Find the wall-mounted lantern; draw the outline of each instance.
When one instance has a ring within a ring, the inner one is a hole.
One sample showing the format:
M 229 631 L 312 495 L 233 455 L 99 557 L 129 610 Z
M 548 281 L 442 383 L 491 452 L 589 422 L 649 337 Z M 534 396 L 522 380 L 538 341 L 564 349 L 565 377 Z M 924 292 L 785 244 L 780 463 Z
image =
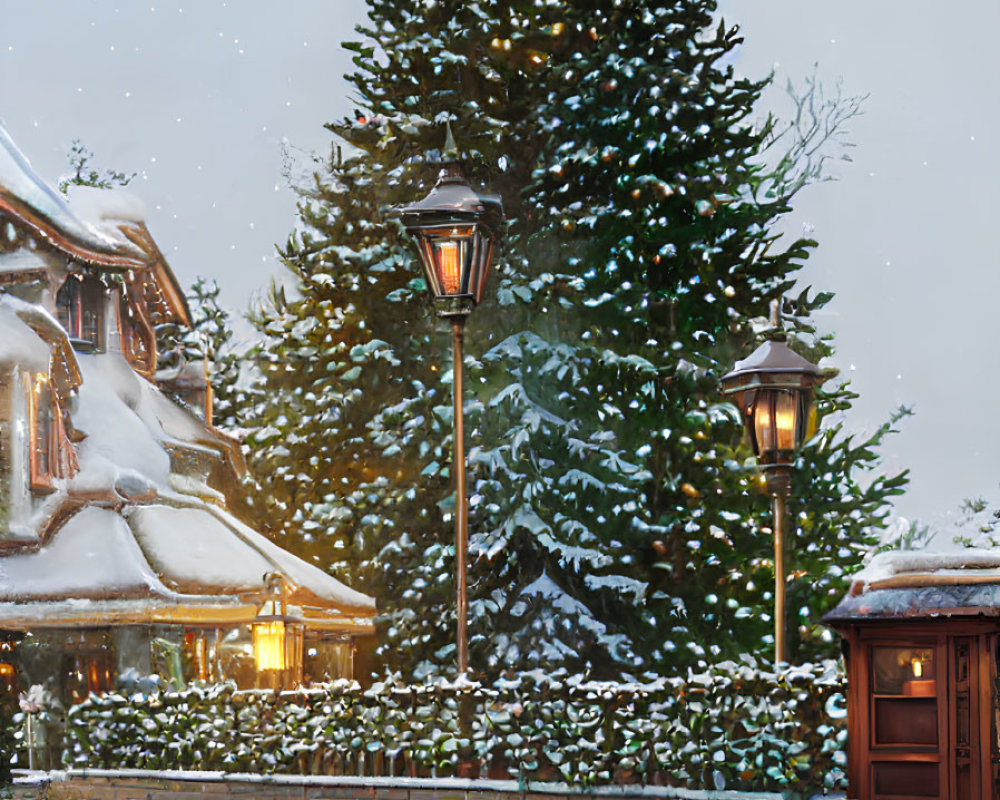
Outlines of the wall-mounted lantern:
M 280 688 L 301 680 L 302 658 L 303 626 L 288 613 L 287 599 L 288 587 L 284 577 L 277 573 L 268 573 L 265 577 L 265 599 L 252 625 L 252 646 L 255 666 L 258 673 Z

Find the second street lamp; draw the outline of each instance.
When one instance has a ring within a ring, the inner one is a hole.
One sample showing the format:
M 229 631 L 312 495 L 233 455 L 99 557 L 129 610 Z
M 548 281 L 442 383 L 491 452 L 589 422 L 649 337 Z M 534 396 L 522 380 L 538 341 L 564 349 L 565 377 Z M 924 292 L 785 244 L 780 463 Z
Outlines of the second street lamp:
M 814 426 L 813 403 L 813 389 L 822 379 L 822 372 L 818 367 L 791 350 L 783 339 L 764 343 L 747 358 L 737 362 L 733 370 L 721 379 L 724 394 L 732 397 L 740 411 L 754 454 L 765 473 L 768 489 L 773 498 L 775 594 L 775 664 L 782 664 L 786 659 L 785 636 L 785 610 L 784 538 L 786 519 L 785 500 L 790 491 L 790 475 L 796 451 L 807 438 Z
M 470 186 L 456 162 L 445 163 L 434 189 L 422 200 L 395 212 L 417 246 L 427 284 L 437 306 L 436 313 L 452 322 L 453 336 L 454 467 L 456 481 L 456 533 L 457 657 L 459 675 L 465 675 L 468 669 L 466 561 L 468 534 L 468 508 L 465 484 L 463 385 L 463 336 L 466 317 L 481 300 L 489 272 L 494 245 L 504 216 L 499 196 L 479 194 Z M 449 132 L 446 151 L 454 151 L 454 144 Z

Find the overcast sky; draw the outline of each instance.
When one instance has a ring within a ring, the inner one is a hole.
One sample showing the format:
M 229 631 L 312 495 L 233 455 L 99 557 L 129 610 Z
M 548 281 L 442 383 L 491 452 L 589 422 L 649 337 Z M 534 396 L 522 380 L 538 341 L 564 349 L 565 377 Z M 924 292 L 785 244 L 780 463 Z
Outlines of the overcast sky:
M 860 433 L 875 428 L 900 403 L 916 410 L 887 449 L 888 467 L 912 467 L 912 488 L 896 507 L 907 517 L 929 518 L 974 495 L 1000 500 L 1000 347 L 996 306 L 1000 279 L 994 182 L 1000 174 L 995 97 L 1000 72 L 993 35 L 1000 29 L 1000 4 L 963 0 L 944 7 L 921 0 L 723 0 L 726 21 L 740 23 L 748 41 L 734 62 L 741 72 L 759 78 L 774 69 L 779 85 L 817 73 L 829 90 L 839 82 L 845 95 L 868 95 L 863 115 L 849 124 L 853 163 L 834 166 L 838 181 L 811 187 L 801 195 L 786 228 L 796 234 L 808 226 L 820 243 L 802 279 L 838 294 L 819 324 L 837 334 L 839 366 L 862 397 L 849 422 Z M 351 69 L 349 54 L 338 45 L 365 16 L 362 0 L 242 0 L 160 4 L 154 0 L 51 0 L 42 4 L 0 0 L 0 119 L 41 175 L 54 183 L 65 171 L 69 142 L 78 137 L 95 153 L 94 165 L 142 174 L 132 188 L 148 204 L 150 227 L 184 285 L 200 274 L 218 278 L 228 306 L 240 311 L 278 270 L 273 251 L 295 224 L 295 199 L 282 172 L 289 153 L 301 168 L 312 152 L 325 153 L 331 140 L 322 125 L 353 110 L 343 74 Z M 779 91 L 768 102 L 782 109 Z
M 141 174 L 129 188 L 146 202 L 151 230 L 185 287 L 199 274 L 217 277 L 229 306 L 242 310 L 276 271 L 275 242 L 284 242 L 295 221 L 295 199 L 284 173 L 289 156 L 302 168 L 314 151 L 326 155 L 331 138 L 322 125 L 353 110 L 342 75 L 351 69 L 350 54 L 339 45 L 366 16 L 361 0 L 296 0 L 287 4 L 265 0 L 199 0 L 161 4 L 155 0 L 56 0 L 39 4 L 0 0 L 0 116 L 14 140 L 43 177 L 53 182 L 68 171 L 66 155 L 72 141 L 78 138 L 95 154 L 92 165 Z
M 912 468 L 912 488 L 896 508 L 909 517 L 929 518 L 956 507 L 965 496 L 1000 500 L 1000 312 L 1000 251 L 996 246 L 1000 215 L 995 188 L 1000 170 L 995 96 L 1000 70 L 994 33 L 1000 28 L 1000 4 L 964 0 L 945 6 L 925 0 L 768 0 L 764 2 L 726 0 L 722 8 L 728 20 L 740 23 L 747 42 L 736 63 L 745 74 L 760 75 L 774 68 L 779 84 L 811 74 L 814 63 L 822 80 L 831 87 L 839 80 L 846 95 L 867 95 L 863 115 L 849 124 L 853 163 L 835 167 L 838 181 L 812 187 L 801 195 L 789 226 L 794 232 L 811 225 L 820 244 L 802 278 L 837 295 L 820 324 L 836 333 L 839 366 L 861 396 L 851 422 L 859 431 L 873 429 L 898 404 L 912 405 L 916 415 L 902 422 L 902 433 L 889 445 L 890 464 Z

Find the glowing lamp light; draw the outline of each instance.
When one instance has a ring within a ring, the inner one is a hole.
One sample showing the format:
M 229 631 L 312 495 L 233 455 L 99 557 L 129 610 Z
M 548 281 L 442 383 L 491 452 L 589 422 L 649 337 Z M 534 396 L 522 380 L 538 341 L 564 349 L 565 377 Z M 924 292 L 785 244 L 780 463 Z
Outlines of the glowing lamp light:
M 797 409 L 795 395 L 789 392 L 778 390 L 769 393 L 759 399 L 753 418 L 755 427 L 754 438 L 760 445 L 761 450 L 767 452 L 791 451 L 796 449 Z
M 287 599 L 288 589 L 284 577 L 278 573 L 267 573 L 264 577 L 266 598 L 251 626 L 253 655 L 256 668 L 259 672 L 278 671 L 283 672 L 292 666 L 289 662 L 289 649 L 290 619 L 287 614 Z
M 392 213 L 400 218 L 407 233 L 416 245 L 429 289 L 439 306 L 439 316 L 465 316 L 481 301 L 488 276 L 498 231 L 503 215 L 501 202 L 498 196 L 477 193 L 469 184 L 456 164 L 448 164 L 441 171 L 436 185 L 424 199 L 412 205 L 397 209 Z
M 279 619 L 265 620 L 259 619 L 252 625 L 252 642 L 255 665 L 258 671 L 286 669 L 286 631 L 285 622 Z
M 933 678 L 933 656 L 931 651 L 925 650 L 918 650 L 913 652 L 910 661 L 910 671 L 914 680 L 928 680 Z
M 437 271 L 437 278 L 443 294 L 450 295 L 456 295 L 461 294 L 462 280 L 461 258 L 463 247 L 463 241 L 454 239 L 443 239 L 431 245 L 438 251 L 434 254 L 434 265 Z M 459 230 L 453 229 L 452 234 L 456 235 Z
M 795 452 L 814 431 L 813 389 L 823 378 L 819 368 L 790 349 L 784 341 L 767 341 L 746 359 L 737 362 L 733 370 L 722 378 L 723 394 L 732 397 L 741 412 L 754 454 L 763 467 L 786 467 L 792 464 Z
M 937 689 L 933 656 L 933 650 L 917 650 L 912 652 L 909 661 L 909 669 L 910 675 L 903 681 L 903 695 L 924 697 L 935 696 Z

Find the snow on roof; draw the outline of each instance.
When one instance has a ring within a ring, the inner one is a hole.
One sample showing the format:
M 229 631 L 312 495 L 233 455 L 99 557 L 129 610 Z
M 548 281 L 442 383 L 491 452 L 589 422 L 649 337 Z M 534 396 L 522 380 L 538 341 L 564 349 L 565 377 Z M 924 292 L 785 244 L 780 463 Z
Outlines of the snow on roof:
M 36 551 L 13 554 L 0 559 L 0 600 L 24 602 L 35 599 L 56 597 L 97 598 L 148 596 L 152 594 L 170 595 L 147 562 L 122 518 L 111 510 L 89 506 L 71 518 L 46 544 Z
M 155 386 L 135 373 L 120 353 L 77 354 L 83 379 L 76 410 L 72 414 L 74 426 L 88 435 L 79 446 L 78 455 L 81 471 L 72 481 L 73 488 L 88 490 L 113 487 L 117 478 L 124 473 L 142 476 L 150 484 L 162 490 L 169 489 L 170 458 L 164 445 L 203 446 L 216 453 L 229 445 L 224 436 L 208 426 L 193 414 L 170 400 Z
M 206 511 L 214 515 L 238 532 L 252 546 L 275 564 L 278 570 L 299 588 L 307 590 L 318 598 L 335 603 L 340 607 L 374 613 L 376 608 L 374 599 L 362 593 L 349 588 L 317 567 L 289 553 L 231 515 L 217 508 L 206 506 Z
M 0 363 L 17 364 L 39 372 L 48 372 L 50 360 L 50 348 L 18 315 L 12 298 L 6 294 L 0 294 Z
M 70 519 L 40 550 L 0 557 L 0 603 L 22 600 L 16 614 L 27 614 L 43 625 L 46 619 L 27 607 L 39 602 L 63 604 L 82 599 L 135 598 L 134 619 L 146 619 L 142 605 L 154 597 L 166 603 L 157 619 L 193 603 L 201 608 L 199 620 L 219 622 L 218 613 L 231 622 L 237 606 L 243 616 L 251 619 L 265 590 L 265 574 L 276 572 L 285 576 L 291 586 L 289 601 L 307 607 L 312 623 L 368 632 L 375 609 L 374 600 L 341 584 L 325 572 L 287 552 L 219 508 L 201 499 L 212 494 L 197 475 L 172 475 L 167 445 L 198 448 L 213 441 L 213 429 L 166 398 L 154 385 L 138 376 L 118 352 L 77 354 L 83 379 L 72 414 L 74 428 L 86 435 L 76 448 L 80 472 L 64 484 L 69 491 L 124 498 L 120 512 L 91 506 Z M 9 326 L 19 335 L 34 337 L 40 367 L 48 366 L 49 349 L 19 318 L 9 302 L 0 294 L 0 334 Z M 67 612 L 79 624 L 100 624 L 101 605 L 67 609 L 53 607 L 53 624 L 65 623 Z M 0 625 L 16 620 L 0 607 Z M 125 620 L 126 606 L 114 612 Z M 25 354 L 16 344 L 19 362 Z
M 83 376 L 76 407 L 72 414 L 74 427 L 87 435 L 78 446 L 77 453 L 80 471 L 69 483 L 71 489 L 88 492 L 113 489 L 122 476 L 160 488 L 167 488 L 170 469 L 170 458 L 160 443 L 166 436 L 142 414 L 142 379 L 131 371 L 123 357 L 118 354 L 79 354 L 78 358 Z
M 52 262 L 48 254 L 40 250 L 21 247 L 16 249 L 0 253 L 0 272 L 7 274 L 19 273 L 28 274 L 47 271 L 51 268 Z
M 824 617 L 825 622 L 832 623 L 867 620 L 907 618 L 922 619 L 949 616 L 1000 616 L 1000 579 L 995 576 L 992 582 L 978 584 L 972 583 L 944 585 L 934 585 L 879 589 L 845 597 L 835 608 Z
M 86 186 L 70 185 L 68 189 L 68 200 L 70 205 L 84 220 L 97 226 L 109 222 L 125 222 L 144 223 L 146 219 L 146 210 L 145 205 L 140 198 L 124 189 L 111 189 Z
M 267 572 L 282 572 L 294 584 L 310 566 L 270 544 L 256 533 L 252 542 L 225 521 L 226 515 L 195 502 L 191 505 L 172 506 L 161 504 L 126 506 L 121 512 L 96 506 L 84 507 L 55 532 L 44 546 L 0 557 L 0 624 L 7 628 L 32 619 L 34 625 L 107 625 L 108 601 L 114 601 L 115 621 L 122 623 L 187 620 L 223 624 L 252 621 L 264 596 Z M 363 630 L 370 628 L 375 602 L 316 569 L 305 585 L 293 585 L 290 602 L 302 602 L 300 588 L 306 588 L 306 601 L 322 594 L 328 602 L 312 610 L 311 620 Z M 170 501 L 185 503 L 184 497 Z
M 204 593 L 207 587 L 220 591 L 246 593 L 262 590 L 264 574 L 275 570 L 275 566 L 254 549 L 249 547 L 229 528 L 205 510 L 198 508 L 174 508 L 163 504 L 126 508 L 124 514 L 154 568 L 167 584 L 177 591 L 191 593 Z
M 207 587 L 242 593 L 261 592 L 265 574 L 280 571 L 292 585 L 291 601 L 303 600 L 302 591 L 333 603 L 343 610 L 376 610 L 372 599 L 343 585 L 321 570 L 288 553 L 226 513 L 206 505 L 175 506 L 156 504 L 130 508 L 124 512 L 142 547 L 165 582 L 179 591 L 204 593 Z
M 922 575 L 928 582 L 940 582 L 940 578 L 947 576 L 954 577 L 958 583 L 964 577 L 978 581 L 985 575 L 1000 581 L 1000 552 L 975 548 L 967 548 L 959 551 L 940 552 L 921 550 L 900 550 L 883 552 L 875 555 L 866 567 L 854 576 L 854 582 L 870 587 L 878 587 L 905 576 L 912 583 L 919 582 Z
M 1000 551 L 971 547 L 958 549 L 938 550 L 895 550 L 876 554 L 864 568 L 854 575 L 849 593 L 824 619 L 831 622 L 854 619 L 904 617 L 927 617 L 958 614 L 979 614 L 1000 615 Z
M 16 210 L 37 216 L 86 249 L 93 251 L 92 255 L 141 257 L 141 251 L 123 238 L 112 238 L 80 218 L 70 207 L 65 198 L 38 176 L 0 122 L 0 199 L 12 200 Z
M 189 443 L 217 443 L 221 435 L 207 427 L 203 421 L 190 411 L 182 407 L 164 395 L 159 389 L 144 380 L 141 385 L 145 396 L 143 406 L 146 411 L 153 416 L 165 436 L 174 441 Z

